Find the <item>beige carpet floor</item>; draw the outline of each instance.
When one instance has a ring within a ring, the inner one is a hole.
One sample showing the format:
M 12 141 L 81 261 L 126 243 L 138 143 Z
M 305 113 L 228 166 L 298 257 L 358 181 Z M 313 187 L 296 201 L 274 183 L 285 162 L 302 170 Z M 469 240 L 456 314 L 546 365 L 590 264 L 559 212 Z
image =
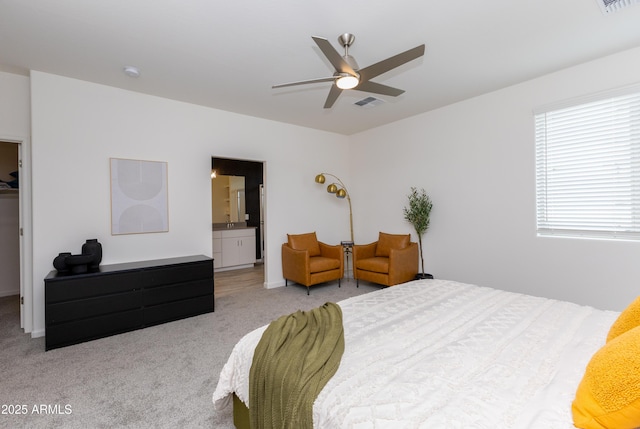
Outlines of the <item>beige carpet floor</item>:
M 267 290 L 261 287 L 239 289 L 216 297 L 215 312 L 102 339 L 44 352 L 44 338 L 33 339 L 19 329 L 19 313 L 17 297 L 0 298 L 0 428 L 204 428 L 233 429 L 230 409 L 218 414 L 214 411 L 211 399 L 221 369 L 235 344 L 244 334 L 281 316 L 299 310 L 307 310 L 320 305 L 380 289 L 375 285 L 361 283 L 359 289 L 352 280 L 342 282 L 341 289 L 334 283 L 314 286 L 309 297 L 304 287 L 295 285 Z M 233 282 L 233 277 L 227 275 L 225 282 Z

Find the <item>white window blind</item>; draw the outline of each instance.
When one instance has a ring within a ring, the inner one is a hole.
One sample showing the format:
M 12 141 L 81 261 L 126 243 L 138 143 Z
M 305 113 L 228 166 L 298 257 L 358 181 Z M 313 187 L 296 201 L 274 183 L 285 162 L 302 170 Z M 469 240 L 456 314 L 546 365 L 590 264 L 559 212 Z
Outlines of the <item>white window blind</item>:
M 640 87 L 637 86 L 562 105 L 551 106 L 535 111 L 537 225 L 538 235 L 553 235 L 578 237 L 640 240 Z

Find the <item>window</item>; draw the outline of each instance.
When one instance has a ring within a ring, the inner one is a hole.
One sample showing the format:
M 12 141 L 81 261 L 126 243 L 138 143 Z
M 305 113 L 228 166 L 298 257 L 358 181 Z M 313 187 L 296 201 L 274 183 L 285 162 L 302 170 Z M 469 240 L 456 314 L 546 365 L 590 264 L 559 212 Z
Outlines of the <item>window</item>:
M 537 232 L 539 236 L 567 236 L 571 237 L 640 240 L 640 86 L 634 86 L 579 100 L 545 107 L 535 111 Z

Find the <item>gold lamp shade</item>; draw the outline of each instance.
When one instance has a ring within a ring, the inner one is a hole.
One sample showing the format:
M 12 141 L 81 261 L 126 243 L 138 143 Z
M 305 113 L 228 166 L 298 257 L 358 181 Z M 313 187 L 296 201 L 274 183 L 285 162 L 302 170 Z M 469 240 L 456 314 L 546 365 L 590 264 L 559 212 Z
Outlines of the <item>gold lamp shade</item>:
M 315 178 L 315 182 L 320 184 L 324 184 L 326 179 L 325 180 L 325 176 L 322 174 L 318 174 Z
M 336 195 L 337 198 L 341 198 L 341 199 L 345 198 L 347 194 L 345 189 L 344 189 L 340 188 L 342 189 L 337 190 Z
M 331 183 L 333 184 L 328 185 L 327 190 L 327 192 L 334 194 L 335 193 L 338 191 L 338 188 L 336 184 L 335 183 Z

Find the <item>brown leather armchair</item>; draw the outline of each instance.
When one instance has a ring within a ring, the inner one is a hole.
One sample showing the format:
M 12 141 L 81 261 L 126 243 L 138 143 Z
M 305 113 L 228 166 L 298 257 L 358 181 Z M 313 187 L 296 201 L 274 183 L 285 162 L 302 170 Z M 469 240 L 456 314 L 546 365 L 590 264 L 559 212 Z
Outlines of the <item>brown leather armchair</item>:
M 343 260 L 344 258 L 342 245 L 328 245 L 317 240 L 316 232 L 304 234 L 292 235 L 288 234 L 288 242 L 282 244 L 282 262 L 283 274 L 286 286 L 290 280 L 307 287 L 307 292 L 309 296 L 309 286 L 338 279 L 338 287 L 343 276 L 344 270 Z
M 355 245 L 353 249 L 353 259 L 354 275 L 358 287 L 360 279 L 388 286 L 400 284 L 414 279 L 418 271 L 418 244 L 410 241 L 410 234 L 401 235 L 379 232 L 379 241 L 364 245 Z

